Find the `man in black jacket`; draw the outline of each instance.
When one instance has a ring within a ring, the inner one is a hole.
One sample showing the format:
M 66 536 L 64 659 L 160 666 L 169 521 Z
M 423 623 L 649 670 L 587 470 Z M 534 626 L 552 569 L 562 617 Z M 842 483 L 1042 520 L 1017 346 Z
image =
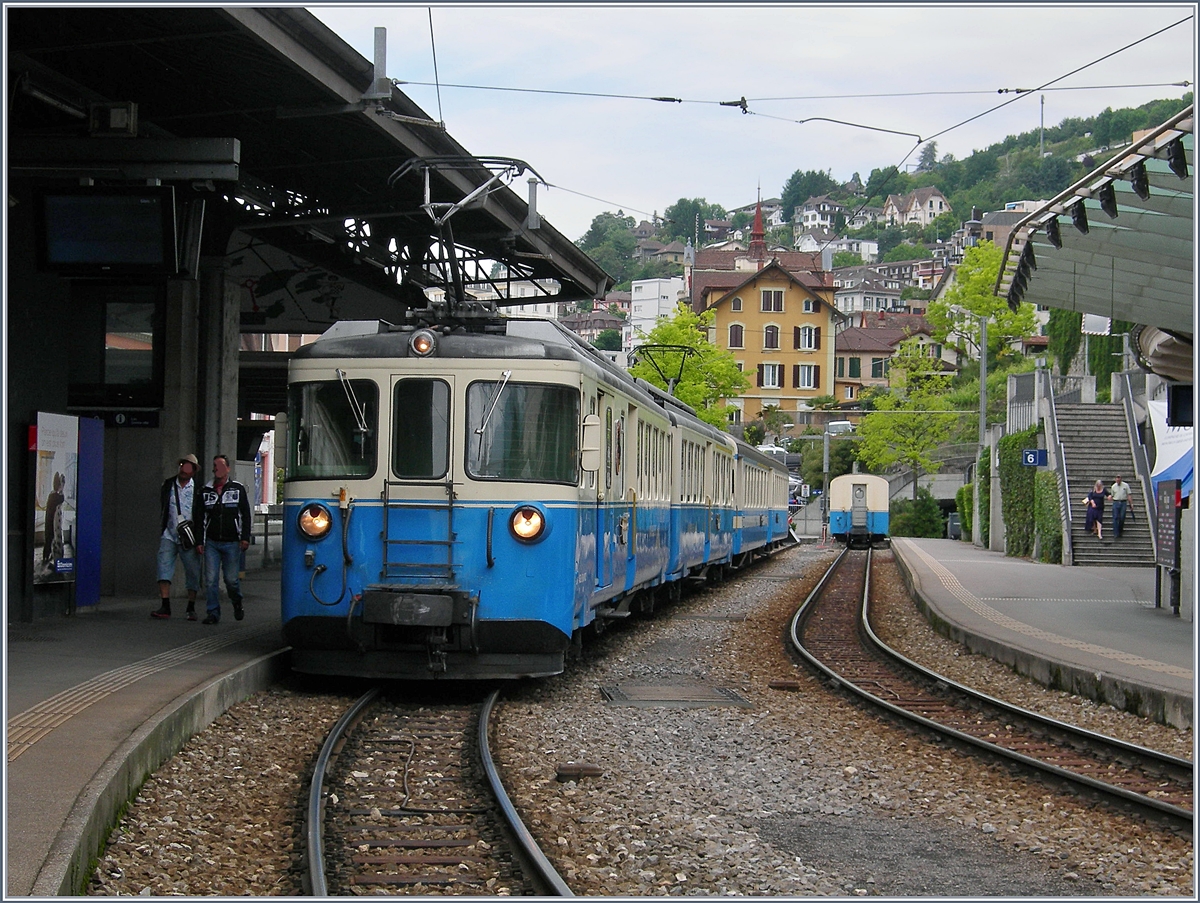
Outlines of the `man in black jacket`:
M 218 572 L 223 567 L 225 584 L 234 608 L 235 619 L 242 620 L 244 615 L 239 577 L 241 554 L 249 545 L 252 518 L 249 493 L 244 485 L 230 478 L 230 461 L 226 455 L 217 455 L 213 460 L 213 480 L 200 490 L 200 501 L 196 511 L 200 515 L 198 551 L 204 555 L 207 572 L 207 615 L 202 624 L 218 624 L 221 616 L 219 597 Z
M 187 620 L 196 621 L 195 604 L 201 578 L 201 560 L 195 549 L 182 549 L 179 544 L 178 523 L 184 520 L 194 520 L 193 506 L 196 482 L 193 478 L 199 471 L 198 459 L 191 453 L 179 459 L 178 475 L 165 479 L 160 489 L 161 529 L 157 561 L 157 576 L 161 606 L 150 614 L 155 619 L 167 619 L 171 616 L 170 598 L 177 557 L 183 562 L 187 594 Z

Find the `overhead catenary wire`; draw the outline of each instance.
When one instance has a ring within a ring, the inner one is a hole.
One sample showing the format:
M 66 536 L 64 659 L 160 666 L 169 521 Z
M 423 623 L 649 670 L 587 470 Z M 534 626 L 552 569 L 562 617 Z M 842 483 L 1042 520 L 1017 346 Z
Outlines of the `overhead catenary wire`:
M 1110 90 L 1121 88 L 1168 86 L 1189 87 L 1192 83 L 1186 79 L 1178 82 L 1091 86 L 1055 86 L 1060 82 L 1195 18 L 1189 15 L 1033 88 L 1002 88 L 987 90 L 953 90 L 796 96 L 756 98 L 752 101 L 743 96 L 736 100 L 688 99 L 670 96 L 503 86 L 446 83 L 447 88 L 609 99 L 620 99 L 662 103 L 693 104 L 739 108 L 743 114 L 803 125 L 813 122 L 826 122 L 831 124 L 915 138 L 916 143 L 884 179 L 878 188 L 884 188 L 920 145 L 934 140 L 1035 93 L 1056 90 Z M 925 137 L 917 133 L 846 120 L 817 116 L 798 119 L 769 114 L 749 109 L 749 103 L 808 100 L 993 94 L 1013 94 L 1011 98 Z M 393 84 L 433 87 L 438 91 L 439 120 L 441 116 L 440 82 L 434 56 L 435 82 L 393 79 Z M 613 202 L 557 185 L 543 182 L 549 188 L 554 188 L 608 204 Z M 650 215 L 629 205 L 617 205 L 622 209 Z M 430 35 L 433 43 L 432 12 L 430 8 Z

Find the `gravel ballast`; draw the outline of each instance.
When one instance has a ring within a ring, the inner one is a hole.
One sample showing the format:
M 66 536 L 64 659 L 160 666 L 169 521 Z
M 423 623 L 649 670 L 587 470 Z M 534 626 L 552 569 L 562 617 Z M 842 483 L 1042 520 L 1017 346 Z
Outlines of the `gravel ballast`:
M 492 749 L 510 794 L 527 825 L 576 895 L 800 895 L 1193 896 L 1193 847 L 1189 839 L 881 719 L 791 659 L 782 640 L 791 615 L 834 557 L 831 550 L 801 545 L 753 568 L 721 587 L 699 591 L 644 622 L 624 624 L 597 639 L 566 675 L 508 687 L 493 719 Z M 351 697 L 271 689 L 231 709 L 146 783 L 113 837 L 88 891 L 93 894 L 299 894 L 301 822 L 308 773 L 322 739 Z M 876 630 L 901 653 L 994 696 L 1133 742 L 1191 758 L 1192 735 L 1041 687 L 932 633 L 908 598 L 889 552 L 877 554 L 875 579 L 887 585 L 896 605 L 878 605 Z M 602 777 L 560 782 L 556 770 L 565 763 L 599 764 Z M 654 703 L 673 692 L 679 703 Z M 629 692 L 610 703 L 612 688 Z

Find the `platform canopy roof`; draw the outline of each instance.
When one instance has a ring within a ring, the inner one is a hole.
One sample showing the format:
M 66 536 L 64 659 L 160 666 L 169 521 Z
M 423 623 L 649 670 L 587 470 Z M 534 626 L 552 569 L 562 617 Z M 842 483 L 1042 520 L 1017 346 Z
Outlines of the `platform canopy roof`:
M 208 195 L 203 234 L 245 234 L 403 303 L 422 299 L 421 290 L 486 281 L 498 261 L 512 278 L 554 285 L 556 301 L 602 297 L 612 281 L 605 271 L 546 221 L 529 216 L 527 181 L 540 161 L 508 161 L 502 147 L 481 150 L 496 157 L 474 156 L 391 82 L 376 78 L 375 67 L 305 9 L 280 7 L 80 6 L 52 5 L 6 9 L 6 61 L 11 91 L 8 116 L 9 177 L 63 181 L 159 178 L 176 186 L 176 199 Z M 137 137 L 98 137 L 113 120 L 95 118 L 136 103 Z M 429 211 L 447 216 L 440 233 Z
M 995 290 L 1014 306 L 1021 301 L 1140 324 L 1134 343 L 1143 365 L 1171 379 L 1190 381 L 1195 308 L 1193 105 L 1145 135 L 1023 219 L 1011 232 Z

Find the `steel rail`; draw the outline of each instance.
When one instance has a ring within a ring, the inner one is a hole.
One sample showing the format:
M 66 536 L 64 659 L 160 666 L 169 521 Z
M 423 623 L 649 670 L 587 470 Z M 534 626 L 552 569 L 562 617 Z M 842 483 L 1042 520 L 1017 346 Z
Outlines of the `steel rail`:
M 1195 816 L 1193 811 L 1067 769 L 984 740 L 891 703 L 871 693 L 826 665 L 805 648 L 800 637 L 800 628 L 845 557 L 843 552 L 794 614 L 790 627 L 790 639 L 797 652 L 815 668 L 841 686 L 879 707 L 928 729 L 1066 780 L 1092 788 L 1164 814 L 1192 828 Z M 869 610 L 871 555 L 868 550 L 859 620 L 861 631 L 878 650 L 913 671 L 923 678 L 944 685 L 973 700 L 1025 721 L 1041 725 L 1086 742 L 1105 746 L 1136 757 L 1190 773 L 1195 769 L 1192 762 L 1096 733 L 1038 714 L 971 689 L 910 660 L 884 644 L 872 631 L 867 617 Z
M 488 730 L 490 716 L 501 691 L 499 687 L 487 697 L 479 718 L 478 735 L 478 747 L 485 774 L 516 842 L 523 856 L 543 885 L 551 890 L 555 896 L 570 897 L 573 893 L 552 865 L 522 821 L 503 786 L 497 769 L 490 753 Z
M 307 814 L 307 859 L 312 896 L 328 897 L 324 864 L 323 821 L 324 787 L 326 772 L 334 750 L 350 726 L 354 723 L 361 713 L 380 694 L 380 689 L 375 687 L 365 693 L 343 714 L 328 735 L 317 759 L 311 784 Z

